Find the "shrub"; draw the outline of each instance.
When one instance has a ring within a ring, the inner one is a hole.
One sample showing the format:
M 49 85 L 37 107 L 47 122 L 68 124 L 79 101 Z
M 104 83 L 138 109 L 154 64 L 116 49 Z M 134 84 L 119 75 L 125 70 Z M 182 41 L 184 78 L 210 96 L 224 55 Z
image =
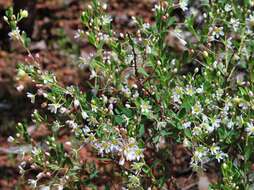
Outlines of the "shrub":
M 203 0 L 198 4 L 193 1 L 180 0 L 177 5 L 170 0 L 161 1 L 153 8 L 155 21 L 151 24 L 145 23 L 140 19 L 132 18 L 138 32 L 122 34 L 114 31 L 111 17 L 105 14 L 106 5 L 94 0 L 82 14 L 80 19 L 85 29 L 77 31 L 76 38 L 87 38 L 90 44 L 96 48 L 96 53 L 80 59 L 79 66 L 88 65 L 90 70 L 90 89 L 83 93 L 77 86 L 60 86 L 53 73 L 41 70 L 40 65 L 28 50 L 28 40 L 24 32 L 21 35 L 16 23 L 27 15 L 23 10 L 16 16 L 9 10 L 5 19 L 10 24 L 12 31 L 8 36 L 22 43 L 34 61 L 34 64 L 23 64 L 18 67 L 18 78 L 28 75 L 36 84 L 38 89 L 35 94 L 27 93 L 33 103 L 38 97 L 45 99 L 44 108 L 49 111 L 44 113 L 36 110 L 32 116 L 35 126 L 45 125 L 50 134 L 38 143 L 30 134 L 25 124 L 18 124 L 19 133 L 14 139 L 15 143 L 22 144 L 27 143 L 33 145 L 33 151 L 24 153 L 28 160 L 20 165 L 21 174 L 29 173 L 28 165 L 39 173 L 36 178 L 27 180 L 35 188 L 79 189 L 84 186 L 92 186 L 100 176 L 95 166 L 89 166 L 80 162 L 79 153 L 83 146 L 91 145 L 99 157 L 110 161 L 114 166 L 115 175 L 122 177 L 119 183 L 125 189 L 144 189 L 165 188 L 166 182 L 174 176 L 169 167 L 172 162 L 173 147 L 182 143 L 192 156 L 190 166 L 193 171 L 200 173 L 214 163 L 219 169 L 222 176 L 218 183 L 211 186 L 212 189 L 252 189 L 253 172 L 252 172 L 254 136 L 254 113 L 253 84 L 254 80 L 253 65 L 253 37 L 254 21 L 252 1 L 209 1 Z M 64 132 L 69 134 L 71 149 L 67 150 L 59 139 L 59 134 Z M 177 17 L 176 10 L 185 14 L 185 19 Z M 110 182 L 104 187 L 110 190 Z

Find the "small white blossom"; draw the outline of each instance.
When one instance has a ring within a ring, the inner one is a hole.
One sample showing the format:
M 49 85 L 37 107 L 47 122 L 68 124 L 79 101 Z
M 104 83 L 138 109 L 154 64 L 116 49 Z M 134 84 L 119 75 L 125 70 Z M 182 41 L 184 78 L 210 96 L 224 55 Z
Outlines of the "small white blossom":
M 226 12 L 230 12 L 232 10 L 232 6 L 230 4 L 226 4 L 224 8 Z
M 180 8 L 184 11 L 188 10 L 188 0 L 180 0 L 179 4 Z
M 248 134 L 249 135 L 254 135 L 254 127 L 253 123 L 247 123 L 247 126 L 246 131 Z
M 97 72 L 96 74 L 95 70 L 91 70 L 91 74 L 89 79 L 91 80 L 92 79 L 96 77 L 97 77 Z
M 193 154 L 191 162 L 192 167 L 198 165 L 202 165 L 208 162 L 209 160 L 208 154 L 209 152 L 207 148 L 202 146 L 198 146 L 200 147 L 197 147 Z
M 11 136 L 9 136 L 7 140 L 9 143 L 15 142 L 14 141 L 15 139 Z
M 59 110 L 60 113 L 63 114 L 68 113 L 69 110 L 67 108 L 63 107 L 62 106 Z
M 37 186 L 37 180 L 32 179 L 28 179 L 28 183 L 32 188 L 36 188 Z
M 13 30 L 10 32 L 8 34 L 11 40 L 20 40 L 21 38 L 20 31 L 18 27 L 14 30 Z
M 80 105 L 80 104 L 79 100 L 75 99 L 73 105 L 74 103 L 74 107 L 77 109 Z
M 184 124 L 183 122 L 183 126 L 186 130 L 186 128 L 190 128 L 191 126 L 191 122 L 185 122 Z
M 223 27 L 218 27 L 216 26 L 213 28 L 208 29 L 213 33 L 211 34 L 212 40 L 218 39 L 223 36 L 224 36 L 224 34 Z
M 139 148 L 138 145 L 137 146 L 134 139 L 130 139 L 130 141 L 124 149 L 124 152 L 123 152 L 126 159 L 126 160 L 131 161 L 137 160 L 139 161 L 143 156 L 142 149 Z
M 233 31 L 237 32 L 239 29 L 240 24 L 239 19 L 231 18 L 230 21 L 230 23 L 233 29 Z
M 119 165 L 123 166 L 125 162 L 125 160 L 123 156 L 122 156 L 119 161 Z
M 152 107 L 150 106 L 148 102 L 142 101 L 141 106 L 140 104 L 141 112 L 144 114 L 148 114 L 150 112 Z
M 91 130 L 90 129 L 86 124 L 82 129 L 82 130 L 84 134 L 88 134 Z
M 234 123 L 231 119 L 227 124 L 227 128 L 230 129 L 232 129 L 234 125 Z
M 84 111 L 82 111 L 81 114 L 83 119 L 85 120 L 89 117 L 87 113 Z
M 107 4 L 105 2 L 102 6 L 102 7 L 105 11 L 107 8 Z
M 197 126 L 196 126 L 192 129 L 192 133 L 194 136 L 198 136 L 203 133 L 202 130 L 202 128 Z
M 192 108 L 192 114 L 196 115 L 200 114 L 203 110 L 203 108 L 202 108 L 200 103 L 198 101 Z
M 112 20 L 111 16 L 107 15 L 105 15 L 101 17 L 102 23 L 102 25 L 107 25 L 111 23 L 112 21 Z
M 225 157 L 229 156 L 227 154 L 222 152 L 223 151 L 219 151 L 215 156 L 215 157 L 220 164 L 220 161 L 225 159 Z
M 219 151 L 220 153 L 220 147 L 215 145 L 214 145 L 210 147 L 210 151 L 212 155 L 216 155 Z
M 78 128 L 78 124 L 74 121 L 72 120 L 68 120 L 65 122 L 70 128 L 74 129 Z
M 84 31 L 79 29 L 75 32 L 74 38 L 76 39 L 80 39 L 83 35 L 84 37 Z
M 37 96 L 31 93 L 27 92 L 27 97 L 30 98 L 32 104 L 33 103 L 34 105 L 35 101 L 35 96 Z
M 51 112 L 56 114 L 58 110 L 61 106 L 61 105 L 56 103 L 54 104 L 48 104 L 48 110 L 52 111 Z
M 22 85 L 18 85 L 16 88 L 18 92 L 20 92 L 24 90 L 24 85 L 20 84 Z

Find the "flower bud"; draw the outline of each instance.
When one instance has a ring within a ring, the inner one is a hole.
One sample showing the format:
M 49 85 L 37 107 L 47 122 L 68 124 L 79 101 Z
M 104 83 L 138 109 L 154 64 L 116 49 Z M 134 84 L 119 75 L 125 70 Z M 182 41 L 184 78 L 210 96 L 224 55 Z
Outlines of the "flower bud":
M 8 22 L 8 18 L 5 16 L 3 17 L 5 22 Z
M 107 4 L 106 3 L 102 5 L 102 7 L 105 11 L 107 8 Z
M 26 10 L 21 10 L 20 12 L 20 16 L 23 18 L 27 18 L 28 16 L 28 11 Z
M 203 53 L 204 57 L 208 57 L 209 55 L 207 51 L 203 51 Z

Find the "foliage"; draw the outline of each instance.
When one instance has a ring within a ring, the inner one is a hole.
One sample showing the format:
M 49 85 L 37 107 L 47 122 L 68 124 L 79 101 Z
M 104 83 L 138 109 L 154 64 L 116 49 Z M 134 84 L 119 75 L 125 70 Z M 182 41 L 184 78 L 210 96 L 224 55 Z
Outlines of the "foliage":
M 98 156 L 109 160 L 118 168 L 114 170 L 121 178 L 121 185 L 128 189 L 149 189 L 156 187 L 162 189 L 173 174 L 168 174 L 169 166 L 172 156 L 172 145 L 183 143 L 192 155 L 190 165 L 194 171 L 201 172 L 212 163 L 216 163 L 221 169 L 222 179 L 210 189 L 251 189 L 253 173 L 251 167 L 253 162 L 254 124 L 254 111 L 253 84 L 254 80 L 253 63 L 253 32 L 254 26 L 253 1 L 210 1 L 202 0 L 197 10 L 195 2 L 183 0 L 175 5 L 171 0 L 159 1 L 153 10 L 155 19 L 153 24 L 144 23 L 141 19 L 132 18 L 138 32 L 122 34 L 114 31 L 111 17 L 105 14 L 106 5 L 94 0 L 80 16 L 85 30 L 78 30 L 76 38 L 87 38 L 90 44 L 96 48 L 96 53 L 80 59 L 80 65 L 88 65 L 91 73 L 89 82 L 91 89 L 84 93 L 75 86 L 64 87 L 59 85 L 53 73 L 42 70 L 34 58 L 34 64 L 19 65 L 19 79 L 27 75 L 38 85 L 37 94 L 27 93 L 32 102 L 41 97 L 45 100 L 48 111 L 45 115 L 36 110 L 32 116 L 35 126 L 47 125 L 50 135 L 42 139 L 39 144 L 31 137 L 25 125 L 18 124 L 19 133 L 13 141 L 19 144 L 29 143 L 33 145 L 33 152 L 23 154 L 30 157 L 30 166 L 40 172 L 35 179 L 29 179 L 29 183 L 35 188 L 79 189 L 83 185 L 94 187 L 94 180 L 100 176 L 95 166 L 89 166 L 79 162 L 79 151 L 88 144 L 94 148 Z M 5 18 L 12 28 L 11 38 L 20 42 L 27 48 L 27 38 L 23 32 L 21 35 L 16 23 L 27 16 L 22 10 L 16 17 L 10 8 Z M 59 139 L 59 134 L 64 131 L 69 131 L 71 150 L 67 151 Z M 180 22 L 174 13 L 176 8 L 188 15 L 184 22 Z M 176 45 L 169 44 L 169 38 L 173 36 L 180 48 L 175 52 Z M 20 166 L 23 175 L 27 172 L 23 162 Z M 41 182 L 45 175 L 51 179 Z M 160 161 L 160 168 L 155 167 Z M 189 69 L 189 64 L 195 69 Z M 110 182 L 105 188 L 110 187 Z

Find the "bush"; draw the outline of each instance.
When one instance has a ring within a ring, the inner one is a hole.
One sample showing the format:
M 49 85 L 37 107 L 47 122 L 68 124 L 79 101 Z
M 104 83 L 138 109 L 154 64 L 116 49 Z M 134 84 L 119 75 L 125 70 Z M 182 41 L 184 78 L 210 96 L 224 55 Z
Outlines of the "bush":
M 100 177 L 96 167 L 80 162 L 80 149 L 90 144 L 99 156 L 113 164 L 115 175 L 121 178 L 119 184 L 125 189 L 162 189 L 174 174 L 168 170 L 172 162 L 173 146 L 183 143 L 192 156 L 190 166 L 194 172 L 200 173 L 213 164 L 220 168 L 221 178 L 217 184 L 211 185 L 211 189 L 252 189 L 253 173 L 252 169 L 254 137 L 254 113 L 253 84 L 254 80 L 253 41 L 254 18 L 252 1 L 215 1 L 201 0 L 199 4 L 195 1 L 180 0 L 179 4 L 174 4 L 171 0 L 159 1 L 153 10 L 155 20 L 153 24 L 144 23 L 142 19 L 132 18 L 138 32 L 122 34 L 114 31 L 111 17 L 104 13 L 106 5 L 94 0 L 82 14 L 80 19 L 85 29 L 77 31 L 76 38 L 87 38 L 90 44 L 96 48 L 96 53 L 80 59 L 80 66 L 89 65 L 91 89 L 84 93 L 76 86 L 60 86 L 53 73 L 41 70 L 38 62 L 28 50 L 29 40 L 24 33 L 20 33 L 16 23 L 28 15 L 22 10 L 16 17 L 9 9 L 5 18 L 12 28 L 11 38 L 22 43 L 34 61 L 34 64 L 23 64 L 18 67 L 19 79 L 27 75 L 37 84 L 38 89 L 35 94 L 27 93 L 33 104 L 39 96 L 45 100 L 44 107 L 49 111 L 44 113 L 36 110 L 32 116 L 35 126 L 45 125 L 50 134 L 39 142 L 30 135 L 25 124 L 18 124 L 19 132 L 12 141 L 21 145 L 25 143 L 33 145 L 33 151 L 24 153 L 26 160 L 19 167 L 23 176 L 32 168 L 39 173 L 36 178 L 27 180 L 34 188 L 79 189 L 85 186 L 94 186 Z M 59 139 L 59 133 L 68 132 L 70 140 L 67 144 L 71 147 L 68 151 Z M 176 11 L 184 14 L 186 18 L 178 19 Z M 110 189 L 110 182 L 104 188 Z

